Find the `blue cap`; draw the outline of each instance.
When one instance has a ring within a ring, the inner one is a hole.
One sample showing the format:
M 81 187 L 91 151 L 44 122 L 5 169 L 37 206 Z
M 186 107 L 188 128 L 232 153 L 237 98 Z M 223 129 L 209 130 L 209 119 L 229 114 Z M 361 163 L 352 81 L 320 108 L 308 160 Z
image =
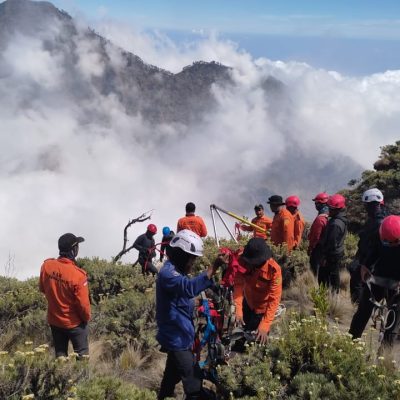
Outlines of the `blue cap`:
M 168 226 L 164 226 L 166 227 L 163 227 L 162 232 L 164 236 L 168 236 L 170 233 L 170 228 Z

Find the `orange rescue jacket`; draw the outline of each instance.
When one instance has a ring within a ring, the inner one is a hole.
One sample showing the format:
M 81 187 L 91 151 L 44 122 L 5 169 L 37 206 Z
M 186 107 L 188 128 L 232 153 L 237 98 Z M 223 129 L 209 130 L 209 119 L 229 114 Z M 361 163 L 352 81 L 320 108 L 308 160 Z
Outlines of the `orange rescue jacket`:
M 251 222 L 256 225 L 260 227 L 268 232 L 271 228 L 272 226 L 272 219 L 267 216 L 263 215 L 261 218 L 257 217 L 253 218 Z M 253 231 L 254 237 L 260 237 L 264 239 L 267 239 L 268 235 L 268 233 L 264 233 L 250 226 L 242 225 L 242 230 L 247 231 Z
M 282 291 L 282 280 L 281 269 L 277 262 L 271 257 L 262 267 L 251 273 L 244 273 L 246 274 L 237 273 L 235 277 L 234 292 L 234 298 L 236 309 L 236 313 L 237 317 L 243 317 L 243 298 L 245 298 L 248 305 L 255 313 L 264 315 L 259 325 L 258 330 L 262 332 L 269 332 L 271 324 L 274 318 L 275 314 L 280 302 Z
M 288 251 L 292 250 L 294 246 L 294 219 L 292 215 L 286 208 L 282 207 L 275 215 L 272 222 L 271 235 L 271 240 L 274 245 L 281 245 L 286 243 Z
M 61 257 L 57 259 L 49 259 L 45 260 L 41 268 L 39 287 L 41 291 L 45 294 L 48 304 L 48 324 L 61 328 L 70 329 L 78 326 L 83 322 L 89 322 L 91 314 L 87 276 L 86 272 L 81 269 L 71 259 Z
M 302 236 L 304 231 L 305 226 L 305 222 L 304 218 L 300 212 L 301 211 L 297 211 L 293 216 L 294 220 L 294 247 L 298 247 L 300 244 L 302 240 Z
M 202 218 L 193 214 L 186 214 L 186 216 L 179 219 L 178 221 L 177 228 L 177 232 L 182 231 L 180 230 L 188 229 L 194 232 L 200 236 L 200 237 L 204 237 L 207 236 L 207 229 L 205 224 Z

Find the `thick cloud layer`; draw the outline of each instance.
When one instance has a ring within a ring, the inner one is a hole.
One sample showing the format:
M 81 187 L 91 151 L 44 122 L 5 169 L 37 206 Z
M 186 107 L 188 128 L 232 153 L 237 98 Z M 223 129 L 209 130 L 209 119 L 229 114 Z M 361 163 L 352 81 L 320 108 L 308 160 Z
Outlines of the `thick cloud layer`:
M 208 205 L 214 203 L 249 216 L 255 202 L 265 202 L 264 193 L 273 191 L 288 195 L 297 189 L 304 196 L 312 195 L 308 191 L 331 187 L 322 176 L 311 176 L 309 167 L 304 173 L 311 183 L 306 189 L 294 178 L 302 174 L 302 165 L 294 162 L 306 154 L 320 171 L 329 163 L 346 155 L 366 169 L 377 158 L 380 146 L 397 140 L 400 117 L 400 70 L 356 79 L 295 62 L 285 63 L 263 59 L 254 60 L 233 43 L 220 40 L 216 36 L 200 37 L 198 42 L 179 46 L 161 34 L 147 34 L 131 32 L 109 23 L 96 28 L 117 44 L 137 54 L 145 61 L 175 72 L 195 60 L 218 61 L 233 68 L 234 86 L 225 88 L 214 86 L 217 108 L 196 125 L 150 125 L 140 116 L 128 115 L 116 96 L 100 94 L 90 86 L 93 79 L 103 73 L 102 59 L 83 35 L 75 38 L 78 57 L 75 61 L 76 76 L 70 77 L 66 65 L 72 61 L 50 53 L 39 39 L 17 36 L 0 56 L 0 142 L 2 150 L 0 158 L 0 268 L 12 258 L 11 272 L 19 278 L 37 274 L 43 259 L 57 256 L 57 237 L 68 231 L 84 236 L 87 241 L 81 245 L 81 255 L 110 258 L 121 250 L 123 225 L 144 211 L 154 209 L 152 223 L 174 227 L 188 200 L 198 204 L 198 214 L 206 215 L 211 234 Z M 286 84 L 284 97 L 266 96 L 261 84 L 270 75 Z M 271 180 L 267 170 L 283 156 L 286 167 L 285 180 Z M 76 102 L 74 82 L 90 94 Z M 132 240 L 145 229 L 145 224 L 133 226 L 128 235 Z M 119 53 L 111 45 L 107 52 L 116 65 L 121 62 Z M 348 177 L 344 171 L 343 182 L 335 184 L 338 189 L 346 184 Z M 134 262 L 136 255 L 133 251 L 123 259 Z M 10 272 L 10 265 L 3 272 Z

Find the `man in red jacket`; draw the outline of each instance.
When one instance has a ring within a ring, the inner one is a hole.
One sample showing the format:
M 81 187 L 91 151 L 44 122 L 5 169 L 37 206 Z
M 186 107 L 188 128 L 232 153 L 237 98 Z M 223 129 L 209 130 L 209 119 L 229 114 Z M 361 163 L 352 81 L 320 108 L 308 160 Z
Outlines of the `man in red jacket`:
M 48 303 L 48 312 L 47 316 L 48 322 L 51 328 L 56 355 L 55 357 L 68 356 L 68 344 L 71 340 L 75 352 L 80 356 L 87 355 L 89 351 L 88 340 L 88 322 L 91 316 L 88 285 L 86 272 L 79 268 L 75 262 L 79 249 L 79 243 L 83 242 L 84 238 L 78 237 L 71 233 L 66 233 L 60 237 L 58 241 L 59 255 L 57 259 L 52 258 L 45 260 L 41 268 L 40 279 L 39 284 L 40 290 L 44 293 Z
M 319 265 L 322 257 L 321 250 L 321 246 L 319 245 L 322 234 L 326 227 L 328 222 L 329 209 L 327 203 L 328 203 L 329 195 L 324 192 L 316 195 L 314 199 L 315 207 L 318 212 L 317 216 L 312 223 L 308 237 L 309 242 L 308 253 L 310 257 L 310 265 L 314 276 L 318 276 Z

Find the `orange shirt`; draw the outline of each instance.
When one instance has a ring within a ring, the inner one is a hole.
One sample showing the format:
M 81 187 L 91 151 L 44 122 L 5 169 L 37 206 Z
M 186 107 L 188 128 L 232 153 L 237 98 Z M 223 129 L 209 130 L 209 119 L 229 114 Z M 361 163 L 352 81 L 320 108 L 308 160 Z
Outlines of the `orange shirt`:
M 263 215 L 262 217 L 257 217 L 253 218 L 251 222 L 256 225 L 267 231 L 272 228 L 272 219 L 267 216 Z M 254 237 L 260 237 L 267 240 L 268 234 L 258 230 L 250 226 L 242 225 L 242 230 L 247 231 L 253 231 Z
M 286 243 L 289 252 L 294 248 L 294 219 L 292 215 L 286 208 L 282 207 L 278 213 L 276 213 L 272 221 L 271 236 L 272 243 L 275 245 L 281 245 Z
M 177 228 L 177 232 L 186 229 L 193 231 L 201 237 L 203 237 L 207 236 L 207 229 L 205 224 L 202 218 L 193 214 L 187 214 L 186 216 L 179 219 L 178 221 Z
M 296 211 L 297 212 L 293 215 L 294 221 L 294 247 L 298 247 L 300 245 L 302 238 L 303 233 L 305 226 L 305 222 L 304 218 L 300 212 Z
M 90 320 L 91 314 L 87 276 L 86 272 L 76 266 L 74 261 L 67 258 L 46 259 L 41 268 L 39 286 L 40 290 L 44 293 L 48 302 L 48 324 L 61 328 L 70 329 L 79 326 L 82 322 L 86 322 Z
M 243 298 L 245 298 L 249 308 L 258 314 L 264 314 L 258 328 L 262 332 L 269 332 L 271 324 L 273 320 L 281 298 L 282 290 L 282 281 L 281 268 L 273 258 L 270 258 L 262 267 L 255 270 L 254 272 L 245 274 L 237 273 L 235 277 L 234 292 L 234 298 L 236 309 L 236 315 L 243 318 Z

